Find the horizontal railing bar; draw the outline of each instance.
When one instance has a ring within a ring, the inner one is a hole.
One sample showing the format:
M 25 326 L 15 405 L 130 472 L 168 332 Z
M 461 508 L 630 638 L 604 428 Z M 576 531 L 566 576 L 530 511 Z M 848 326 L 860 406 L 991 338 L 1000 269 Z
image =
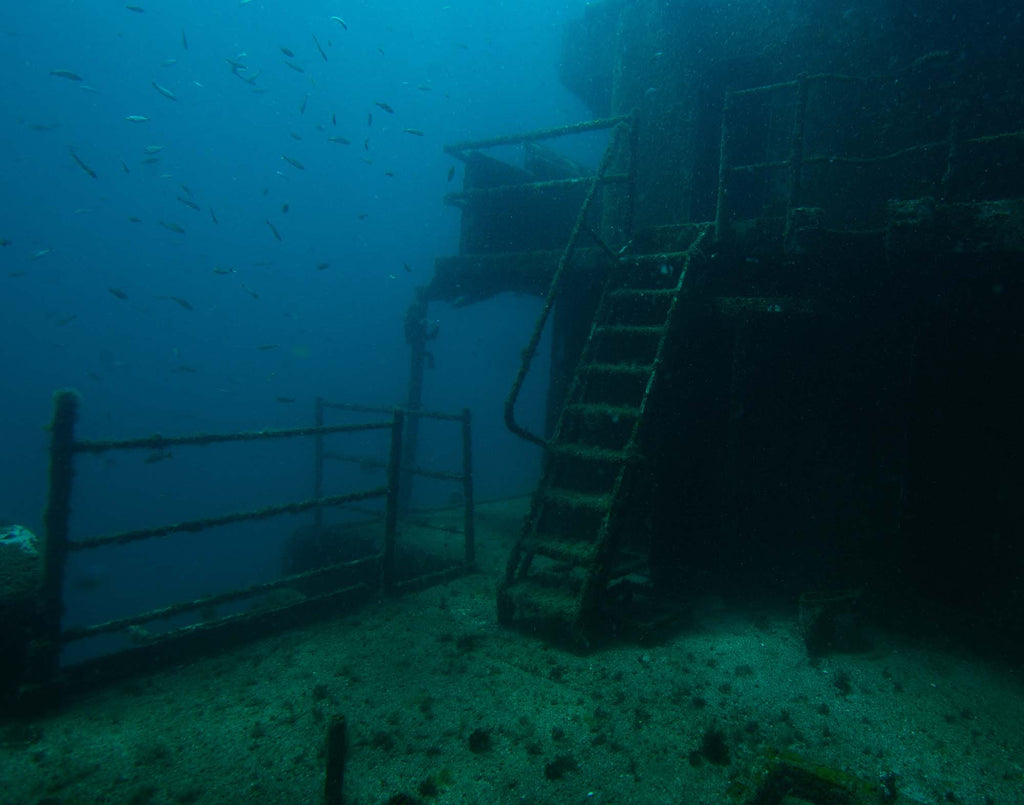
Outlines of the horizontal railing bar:
M 61 643 L 68 643 L 122 630 L 156 620 L 162 620 L 193 611 L 253 596 L 346 569 L 380 561 L 381 555 L 375 554 L 370 556 L 348 562 L 338 563 L 302 573 L 290 575 L 276 580 L 189 601 L 181 602 L 164 607 L 90 626 L 68 628 L 61 633 L 60 639 Z M 162 635 L 155 635 L 154 639 L 159 639 Z
M 321 401 L 321 407 L 353 412 L 368 413 L 392 413 L 397 407 L 408 416 L 441 420 L 459 421 L 463 419 L 463 415 L 459 413 L 440 412 L 406 408 L 401 406 L 375 406 L 347 403 L 341 403 L 326 401 Z
M 72 446 L 73 452 L 98 453 L 113 450 L 146 449 L 162 449 L 174 446 L 189 445 L 206 445 L 218 443 L 249 441 L 265 439 L 277 439 L 385 429 L 392 428 L 392 422 L 380 422 L 274 430 L 266 430 L 219 434 L 208 434 L 202 433 L 168 438 L 158 434 L 149 437 L 125 440 L 97 440 L 75 441 Z
M 285 514 L 298 514 L 318 507 L 331 506 L 385 496 L 388 492 L 387 487 L 378 487 L 368 490 L 352 493 L 270 506 L 260 509 L 234 513 L 161 526 L 134 530 L 117 534 L 69 541 L 67 546 L 69 550 L 84 550 L 113 545 L 122 545 L 146 539 L 184 532 L 192 533 L 216 527 L 253 520 L 267 519 Z
M 901 157 L 916 152 L 939 147 L 948 148 L 948 143 L 937 141 L 926 143 L 916 144 L 887 154 L 870 157 L 841 156 L 837 155 L 820 155 L 805 157 L 800 164 L 834 163 L 853 164 L 863 164 L 878 163 Z M 730 167 L 729 170 L 736 173 L 763 170 L 787 168 L 792 164 L 788 160 L 760 163 L 752 163 Z
M 551 189 L 557 189 L 586 184 L 594 180 L 592 176 L 585 176 L 566 179 L 553 180 L 538 182 L 526 182 L 518 184 L 487 187 L 446 194 L 442 199 L 443 203 L 452 206 L 458 206 L 463 203 L 471 202 L 474 198 L 500 196 L 514 193 L 539 192 Z M 629 182 L 630 178 L 628 174 L 610 174 L 600 179 L 600 184 L 624 184 Z
M 899 76 L 920 66 L 930 61 L 947 57 L 951 55 L 949 51 L 934 51 L 917 59 L 911 64 L 891 74 L 877 74 L 858 76 L 836 73 L 817 73 L 804 76 L 803 80 L 808 82 L 823 81 L 831 81 L 857 83 L 882 83 L 897 80 Z M 727 95 L 732 98 L 797 87 L 800 83 L 799 79 L 729 91 Z
M 505 145 L 512 145 L 582 133 L 590 131 L 612 128 L 618 124 L 630 120 L 629 114 L 610 118 L 598 119 L 575 124 L 523 133 L 478 140 L 462 142 L 444 146 L 444 152 L 459 159 L 465 159 L 464 151 L 490 148 Z
M 856 83 L 861 82 L 882 81 L 889 80 L 888 76 L 877 75 L 869 76 L 856 76 L 834 73 L 818 73 L 805 76 L 804 80 L 808 82 L 823 81 L 842 81 Z M 731 90 L 726 93 L 731 98 L 735 98 L 788 89 L 796 88 L 800 84 L 799 80 L 787 81 L 736 90 Z

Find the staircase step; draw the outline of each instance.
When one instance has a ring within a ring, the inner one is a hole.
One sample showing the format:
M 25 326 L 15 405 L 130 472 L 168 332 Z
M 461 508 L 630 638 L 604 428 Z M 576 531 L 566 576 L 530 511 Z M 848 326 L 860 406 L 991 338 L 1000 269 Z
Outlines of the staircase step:
M 558 561 L 580 567 L 588 566 L 596 556 L 596 546 L 593 542 L 585 540 L 571 539 L 561 535 L 539 533 L 525 543 L 524 550 L 527 554 L 537 554 Z
M 596 333 L 602 335 L 643 336 L 659 337 L 666 332 L 666 328 L 662 326 L 620 325 L 601 325 L 595 328 Z
M 629 254 L 618 257 L 618 262 L 625 265 L 648 264 L 669 264 L 678 261 L 685 261 L 689 256 L 689 252 L 685 251 L 678 251 L 674 252 L 651 253 L 637 254 Z
M 561 488 L 550 487 L 543 489 L 540 493 L 544 500 L 572 509 L 582 509 L 599 512 L 605 512 L 610 508 L 611 500 L 610 495 L 580 492 Z
M 502 593 L 513 605 L 516 617 L 528 619 L 535 618 L 552 619 L 571 623 L 577 618 L 579 607 L 579 596 L 575 586 L 564 583 L 558 583 L 549 576 L 536 574 L 528 578 L 518 580 L 504 588 Z
M 638 377 L 650 375 L 655 367 L 651 364 L 628 364 L 606 363 L 588 363 L 579 365 L 579 371 L 591 374 L 620 375 L 626 375 Z
M 609 463 L 621 463 L 629 460 L 630 454 L 625 451 L 599 447 L 573 442 L 554 444 L 549 447 L 550 451 L 553 455 L 570 459 Z
M 608 295 L 613 298 L 661 298 L 670 299 L 678 294 L 674 288 L 652 288 L 630 287 L 624 287 L 608 291 Z
M 620 419 L 627 418 L 634 419 L 639 416 L 640 412 L 638 408 L 627 406 L 619 406 L 600 403 L 572 403 L 567 406 L 570 413 L 581 417 L 594 416 L 600 416 L 612 419 Z

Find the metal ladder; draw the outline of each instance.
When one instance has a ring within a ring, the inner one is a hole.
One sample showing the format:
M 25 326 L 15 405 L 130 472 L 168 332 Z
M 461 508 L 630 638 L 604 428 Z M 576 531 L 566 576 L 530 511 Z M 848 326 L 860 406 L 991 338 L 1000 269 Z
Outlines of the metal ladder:
M 499 620 L 505 623 L 540 622 L 575 640 L 584 639 L 597 620 L 611 583 L 631 575 L 646 576 L 647 546 L 637 549 L 622 538 L 622 521 L 633 475 L 641 459 L 641 430 L 674 327 L 690 267 L 711 227 L 703 225 L 693 228 L 693 237 L 686 250 L 651 254 L 620 254 L 613 264 L 547 451 L 542 475 L 498 593 Z

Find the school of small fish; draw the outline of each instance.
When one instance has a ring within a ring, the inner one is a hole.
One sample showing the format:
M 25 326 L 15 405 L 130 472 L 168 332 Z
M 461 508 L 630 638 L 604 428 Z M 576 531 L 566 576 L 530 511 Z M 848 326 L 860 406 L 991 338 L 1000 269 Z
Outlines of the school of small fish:
M 172 162 L 180 150 L 161 125 L 165 116 L 187 109 L 205 83 L 174 81 L 178 64 L 195 52 L 183 27 L 180 33 L 181 58 L 155 59 L 153 76 L 139 76 L 140 92 L 122 114 L 123 122 L 149 132 L 155 142 L 145 146 L 139 155 L 103 153 L 101 147 L 66 143 L 65 158 L 98 189 L 98 201 L 113 182 L 142 180 L 174 182 L 173 174 L 154 168 L 169 154 Z M 303 172 L 329 160 L 335 162 L 342 151 L 317 151 L 316 139 L 330 148 L 336 145 L 350 146 L 355 137 L 337 133 L 340 114 L 323 110 L 331 99 L 316 92 L 317 80 L 306 77 L 308 68 L 316 71 L 331 70 L 340 60 L 331 59 L 332 35 L 348 36 L 349 23 L 338 15 L 324 18 L 323 29 L 311 32 L 306 42 L 278 43 L 276 58 L 243 52 L 221 57 L 230 74 L 240 80 L 239 90 L 262 94 L 267 90 L 260 82 L 264 69 L 271 72 L 275 60 L 313 88 L 303 94 L 296 108 L 300 118 L 311 108 L 311 116 L 326 116 L 327 122 L 312 124 L 323 139 L 310 135 L 307 124 L 298 131 L 298 117 L 285 132 L 302 152 L 303 159 L 278 152 L 280 159 L 294 171 L 267 169 L 267 174 L 281 178 L 275 181 L 300 180 Z M 371 166 L 381 158 L 381 151 L 371 147 L 371 134 L 376 142 L 388 127 L 373 128 L 373 110 L 401 119 L 401 105 L 369 97 L 360 115 L 365 115 L 365 132 L 360 162 Z M 190 219 L 189 227 L 217 226 L 220 222 L 212 207 L 202 204 L 187 185 L 179 183 L 180 193 L 172 192 L 174 202 L 194 212 L 208 211 L 210 223 Z M 126 218 L 132 225 L 157 226 L 174 236 L 187 237 L 186 227 L 174 220 L 174 209 L 167 208 L 162 215 L 145 216 L 131 215 Z M 102 88 L 86 83 L 88 70 L 76 71 L 59 64 L 47 73 L 85 92 L 102 92 Z M 215 275 L 234 276 L 239 288 L 255 300 L 261 295 L 241 281 L 244 274 L 233 266 L 218 265 L 211 268 Z M 117 285 L 108 285 L 105 290 L 120 303 L 131 304 L 138 295 Z M 194 311 L 197 307 L 183 295 L 169 294 L 156 297 L 171 302 L 184 311 Z M 283 242 L 287 233 L 272 218 L 263 218 L 272 241 Z M 42 261 L 54 251 L 46 247 L 34 250 L 25 257 L 30 262 Z M 390 130 L 422 138 L 427 136 L 425 131 L 410 125 Z M 32 131 L 51 132 L 61 129 L 59 123 L 30 124 Z M 55 326 L 66 327 L 79 318 L 75 312 L 55 318 Z M 144 5 L 127 5 L 123 8 L 135 15 L 147 14 Z M 312 263 L 316 272 L 326 271 L 331 263 L 324 261 Z M 14 239 L 0 236 L 0 249 L 14 245 Z M 290 205 L 287 201 L 278 202 L 281 215 L 289 213 Z M 417 91 L 428 92 L 434 88 L 428 83 L 414 85 Z M 395 177 L 394 170 L 377 168 L 385 178 Z M 264 352 L 278 346 L 262 344 L 257 348 Z M 92 207 L 75 209 L 75 214 L 92 212 Z M 452 166 L 446 180 L 451 181 L 456 172 Z M 252 0 L 239 0 L 238 6 L 248 6 Z M 292 402 L 290 397 L 278 397 L 278 402 Z M 358 220 L 366 220 L 368 214 L 359 212 Z M 401 268 L 406 272 L 413 270 L 404 262 Z M 196 371 L 182 364 L 180 371 Z M 10 276 L 20 276 L 27 272 L 10 272 Z M 152 99 L 158 94 L 164 101 Z M 252 66 L 260 60 L 261 68 Z M 316 66 L 317 57 L 324 63 Z

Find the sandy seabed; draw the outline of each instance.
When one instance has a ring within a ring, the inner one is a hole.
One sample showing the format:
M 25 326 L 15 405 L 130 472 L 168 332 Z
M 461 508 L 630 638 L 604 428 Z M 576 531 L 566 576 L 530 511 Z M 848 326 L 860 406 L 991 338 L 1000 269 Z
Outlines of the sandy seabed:
M 347 721 L 348 747 L 343 800 L 350 805 L 386 803 L 620 803 L 700 805 L 748 802 L 766 758 L 782 751 L 870 782 L 894 772 L 900 794 L 919 803 L 1024 804 L 1024 686 L 1020 672 L 957 652 L 878 633 L 871 652 L 809 660 L 792 613 L 740 612 L 726 601 L 703 602 L 686 627 L 656 646 L 616 645 L 578 656 L 496 624 L 494 590 L 527 504 L 518 500 L 487 504 L 477 510 L 479 573 L 192 664 L 115 685 L 70 702 L 58 713 L 34 720 L 0 722 L 0 803 L 7 805 L 318 803 L 323 799 L 326 725 L 338 713 Z

